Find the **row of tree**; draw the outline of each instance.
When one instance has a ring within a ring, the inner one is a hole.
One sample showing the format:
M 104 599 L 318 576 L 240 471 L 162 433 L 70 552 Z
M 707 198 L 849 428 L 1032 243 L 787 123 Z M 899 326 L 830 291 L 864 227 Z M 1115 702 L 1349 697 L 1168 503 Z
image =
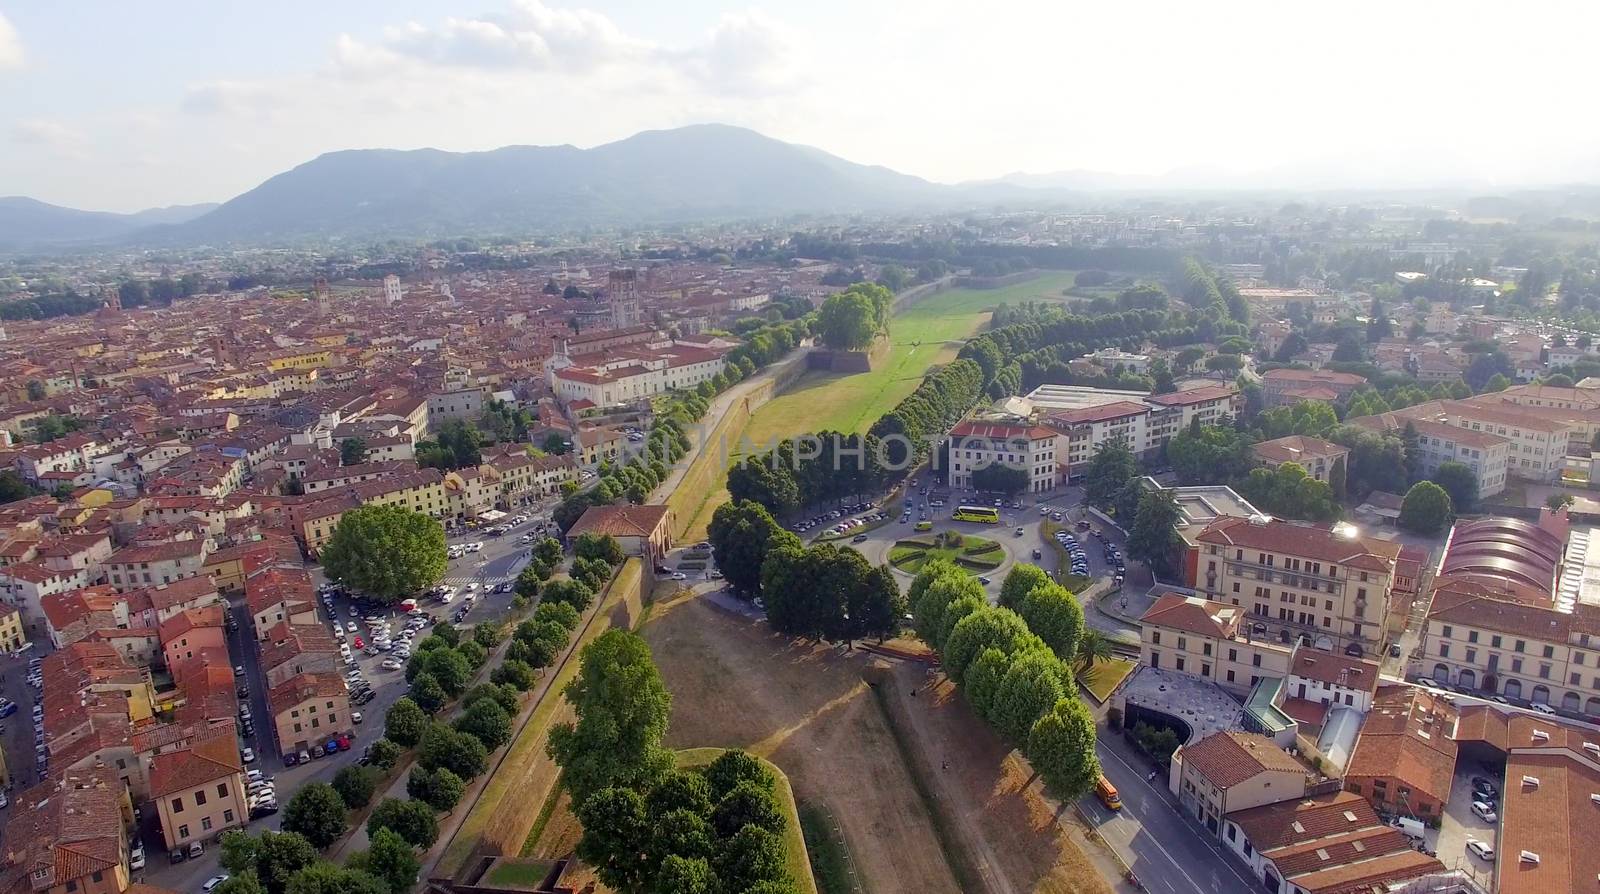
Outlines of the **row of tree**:
M 583 648 L 579 672 L 564 692 L 577 718 L 552 729 L 547 751 L 560 767 L 584 831 L 577 852 L 607 886 L 620 892 L 663 894 L 787 894 L 795 889 L 787 870 L 783 842 L 786 820 L 776 801 L 774 777 L 757 760 L 742 752 L 726 751 L 704 769 L 677 769 L 674 754 L 662 746 L 672 701 L 643 639 L 631 632 L 613 628 Z
M 1020 748 L 1052 791 L 1065 800 L 1074 799 L 1092 789 L 1098 778 L 1094 721 L 1076 694 L 1070 663 L 1083 629 L 1081 609 L 1074 598 L 1034 567 L 1019 565 L 1006 579 L 1012 593 L 1004 599 L 1030 614 L 1055 641 L 1053 645 L 1031 629 L 1029 621 L 1010 606 L 989 606 L 982 587 L 969 573 L 945 559 L 928 562 L 912 583 L 908 598 L 917 633 L 939 653 L 944 672 L 959 684 L 973 710 L 1014 746 Z

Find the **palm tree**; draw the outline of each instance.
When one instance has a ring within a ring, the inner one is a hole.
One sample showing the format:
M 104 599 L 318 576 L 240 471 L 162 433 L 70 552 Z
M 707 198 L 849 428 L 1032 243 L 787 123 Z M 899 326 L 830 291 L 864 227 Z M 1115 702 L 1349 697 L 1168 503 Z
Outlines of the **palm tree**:
M 1086 627 L 1080 636 L 1076 653 L 1077 673 L 1084 677 L 1097 662 L 1111 659 L 1113 655 L 1111 640 L 1096 630 Z

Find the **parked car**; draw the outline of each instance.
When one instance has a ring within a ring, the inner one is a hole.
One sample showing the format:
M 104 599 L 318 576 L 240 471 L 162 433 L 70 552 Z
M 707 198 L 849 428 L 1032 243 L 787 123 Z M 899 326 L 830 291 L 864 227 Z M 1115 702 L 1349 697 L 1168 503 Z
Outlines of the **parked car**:
M 213 877 L 204 882 L 201 887 L 202 894 L 210 894 L 213 890 L 231 877 L 226 872 Z
M 129 865 L 131 870 L 141 870 L 145 868 L 146 864 L 146 858 L 145 851 L 142 844 L 135 844 L 130 851 L 130 860 Z
M 190 859 L 194 859 L 200 857 L 204 851 L 204 847 L 201 842 L 197 841 L 191 843 L 188 848 L 187 854 Z
M 241 760 L 245 763 L 252 763 L 256 760 L 256 756 L 253 750 L 249 747 L 241 748 Z
M 1487 802 L 1481 801 L 1473 801 L 1471 805 L 1472 812 L 1482 820 L 1489 823 L 1493 823 L 1497 822 L 1497 815 L 1493 806 Z
M 1493 863 L 1495 859 L 1495 852 L 1493 846 L 1485 842 L 1475 839 L 1469 839 L 1466 845 L 1466 849 L 1474 855 L 1487 862 Z
M 182 862 L 186 859 L 185 851 L 181 848 L 174 848 L 169 854 L 169 862 L 174 864 Z

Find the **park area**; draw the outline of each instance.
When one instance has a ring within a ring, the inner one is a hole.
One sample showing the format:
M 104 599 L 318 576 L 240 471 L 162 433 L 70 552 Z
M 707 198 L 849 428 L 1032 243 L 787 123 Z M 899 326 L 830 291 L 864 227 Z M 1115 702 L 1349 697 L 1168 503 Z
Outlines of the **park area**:
M 965 339 L 979 331 L 996 305 L 1038 301 L 1060 301 L 1063 290 L 1073 285 L 1074 273 L 1050 273 L 1014 286 L 989 290 L 953 289 L 926 298 L 891 319 L 889 355 L 870 372 L 849 374 L 820 371 L 807 372 L 753 414 L 740 432 L 731 426 L 726 433 L 731 445 L 744 440 L 764 451 L 784 438 L 803 433 L 820 431 L 863 432 L 916 388 L 930 369 L 954 359 Z M 682 540 L 702 540 L 714 510 L 727 500 L 723 470 L 711 484 L 710 497 L 688 507 L 695 515 Z
M 888 555 L 888 562 L 898 570 L 911 574 L 918 573 L 927 562 L 946 558 L 972 573 L 994 570 L 1006 559 L 1006 553 L 1003 547 L 995 541 L 954 531 L 945 531 L 931 537 L 902 539 L 895 542 Z
M 643 632 L 674 700 L 667 740 L 669 747 L 741 747 L 773 762 L 787 774 L 802 813 L 817 813 L 836 823 L 843 854 L 830 857 L 848 867 L 852 884 L 822 887 L 823 893 L 887 891 L 1083 894 L 1109 891 L 1074 841 L 1063 831 L 1021 762 L 972 714 L 951 686 L 916 663 L 887 662 L 860 651 L 846 653 L 777 635 L 764 622 L 715 606 L 707 596 L 684 595 L 656 606 Z

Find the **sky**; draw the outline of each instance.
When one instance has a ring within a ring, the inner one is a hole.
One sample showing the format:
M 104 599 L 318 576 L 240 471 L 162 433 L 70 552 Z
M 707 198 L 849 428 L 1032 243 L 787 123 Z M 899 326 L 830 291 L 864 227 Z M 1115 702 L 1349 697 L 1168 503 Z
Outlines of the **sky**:
M 119 211 L 227 199 L 323 152 L 355 148 L 482 150 L 510 144 L 602 144 L 643 130 L 720 121 L 941 182 L 994 178 L 1010 172 L 1099 171 L 1180 185 L 1285 186 L 1516 185 L 1600 180 L 1600 128 L 1592 56 L 1600 5 L 1589 2 L 1258 2 L 819 0 L 765 7 L 700 0 L 276 0 L 270 3 L 0 0 L 0 192 L 81 208 Z

